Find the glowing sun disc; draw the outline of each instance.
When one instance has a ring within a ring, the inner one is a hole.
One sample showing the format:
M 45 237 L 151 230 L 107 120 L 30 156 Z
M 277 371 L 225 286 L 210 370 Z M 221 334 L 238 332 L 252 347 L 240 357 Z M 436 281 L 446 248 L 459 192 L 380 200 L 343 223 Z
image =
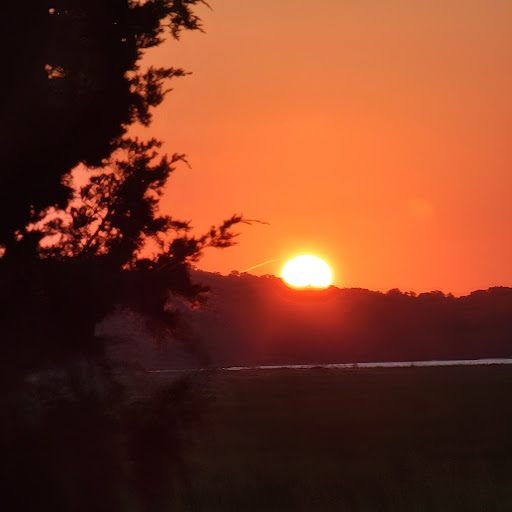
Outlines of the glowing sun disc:
M 303 287 L 307 286 L 320 287 L 328 287 L 332 281 L 332 273 L 327 263 L 320 258 L 312 255 L 300 255 L 288 261 L 283 268 L 281 274 L 283 279 L 289 284 L 296 287 Z

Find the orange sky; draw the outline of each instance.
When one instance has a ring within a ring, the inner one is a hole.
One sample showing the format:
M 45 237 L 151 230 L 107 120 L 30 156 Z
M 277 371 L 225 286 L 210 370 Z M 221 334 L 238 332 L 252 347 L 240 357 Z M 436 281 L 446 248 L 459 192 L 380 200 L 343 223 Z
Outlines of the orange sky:
M 396 287 L 419 292 L 437 289 L 460 294 L 497 284 L 512 286 L 512 2 L 505 0 L 435 0 L 426 2 L 366 0 L 269 1 L 213 0 L 213 10 L 199 8 L 207 34 L 191 33 L 151 51 L 146 57 L 146 64 L 182 66 L 194 73 L 173 83 L 174 90 L 157 110 L 151 128 L 142 132 L 164 140 L 166 152 L 187 152 L 192 168 L 177 171 L 163 200 L 164 210 L 179 218 L 190 219 L 200 232 L 236 212 L 271 223 L 244 227 L 237 246 L 227 250 L 209 250 L 199 266 L 206 270 L 226 273 L 273 260 L 251 272 L 257 274 L 279 274 L 286 260 L 300 253 L 312 253 L 325 259 L 332 267 L 335 285 L 384 290 Z

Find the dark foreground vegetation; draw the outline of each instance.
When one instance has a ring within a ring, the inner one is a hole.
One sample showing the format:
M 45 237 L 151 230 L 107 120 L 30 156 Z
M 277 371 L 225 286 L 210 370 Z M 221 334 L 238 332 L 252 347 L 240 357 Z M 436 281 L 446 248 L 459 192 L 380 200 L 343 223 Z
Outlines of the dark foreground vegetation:
M 276 370 L 219 373 L 216 378 L 216 396 L 206 422 L 202 441 L 194 455 L 194 477 L 188 490 L 182 489 L 180 510 L 201 511 L 369 511 L 508 511 L 512 509 L 512 415 L 512 367 L 489 367 L 415 368 L 336 370 Z
M 0 510 L 12 512 L 168 511 L 172 504 L 173 482 L 185 479 L 184 458 L 199 402 L 192 387 L 182 382 L 156 388 L 133 382 L 129 385 L 116 381 L 117 362 L 108 358 L 108 341 L 95 333 L 96 324 L 115 309 L 133 312 L 152 326 L 149 338 L 158 344 L 172 333 L 192 348 L 195 344 L 179 311 L 168 304 L 172 294 L 192 308 L 200 305 L 203 291 L 189 280 L 190 262 L 197 261 L 206 247 L 228 247 L 235 235 L 230 228 L 243 220 L 236 215 L 201 236 L 192 235 L 190 224 L 161 211 L 158 203 L 168 179 L 185 157 L 179 153 L 164 155 L 158 141 L 130 137 L 132 124 L 150 125 L 153 111 L 164 99 L 170 80 L 188 73 L 163 61 L 162 67 L 145 67 L 141 61 L 146 52 L 169 38 L 178 38 L 183 31 L 202 28 L 194 9 L 202 0 L 27 0 L 0 3 L 0 44 L 6 48 L 4 66 L 11 78 L 0 81 L 2 113 L 0 121 L 0 337 L 2 345 L 0 376 Z

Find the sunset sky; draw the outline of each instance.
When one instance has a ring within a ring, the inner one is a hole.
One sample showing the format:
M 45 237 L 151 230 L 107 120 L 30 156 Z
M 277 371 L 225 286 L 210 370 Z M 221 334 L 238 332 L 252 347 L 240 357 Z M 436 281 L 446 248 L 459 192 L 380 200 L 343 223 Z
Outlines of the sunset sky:
M 193 169 L 181 168 L 175 173 L 163 201 L 164 211 L 192 222 L 198 234 L 235 213 L 270 223 L 242 227 L 238 245 L 228 250 L 209 250 L 199 265 L 203 270 L 223 272 L 241 271 L 270 260 L 250 273 L 278 275 L 287 259 L 305 252 L 319 256 L 331 265 L 335 286 L 360 287 L 384 291 L 394 287 L 419 292 L 437 289 L 458 294 L 494 285 L 512 285 L 512 3 L 508 0 L 445 0 L 441 1 L 321 0 L 310 2 L 295 0 L 213 0 L 212 9 L 198 8 L 206 33 L 185 33 L 179 42 L 170 41 L 146 54 L 145 64 L 180 66 L 194 73 L 173 83 L 174 90 L 156 111 L 151 128 L 136 132 L 163 139 L 165 152 L 186 152 Z

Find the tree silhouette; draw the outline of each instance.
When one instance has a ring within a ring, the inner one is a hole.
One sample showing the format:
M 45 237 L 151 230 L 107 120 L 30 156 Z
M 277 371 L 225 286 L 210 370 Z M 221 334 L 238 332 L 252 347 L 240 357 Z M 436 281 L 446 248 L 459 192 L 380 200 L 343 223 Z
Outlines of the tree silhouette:
M 117 305 L 145 314 L 156 330 L 186 332 L 177 312 L 165 308 L 170 290 L 192 303 L 200 301 L 202 288 L 191 283 L 188 267 L 208 247 L 227 247 L 233 243 L 233 226 L 245 220 L 236 215 L 199 237 L 190 234 L 190 224 L 159 213 L 158 201 L 166 181 L 184 155 L 160 156 L 158 142 L 126 138 L 127 128 L 136 121 L 148 126 L 152 109 L 164 99 L 168 79 L 185 75 L 185 70 L 170 67 L 141 70 L 140 61 L 144 51 L 163 42 L 167 31 L 176 39 L 182 31 L 202 28 L 192 9 L 202 0 L 62 0 L 50 1 L 8 2 L 0 8 L 0 37 L 6 49 L 4 67 L 11 75 L 0 86 L 5 107 L 0 125 L 0 297 L 4 365 L 0 377 L 2 401 L 0 435 L 4 466 L 10 468 L 0 488 L 0 508 L 7 510 L 168 510 L 173 480 L 184 481 L 184 432 L 194 423 L 197 410 L 190 386 L 182 382 L 136 393 L 113 375 L 104 339 L 95 335 L 95 324 Z
M 191 8 L 202 0 L 150 0 L 142 3 L 125 0 L 62 0 L 51 4 L 36 0 L 24 3 L 9 3 L 2 8 L 1 35 L 7 41 L 18 41 L 7 60 L 17 72 L 17 81 L 2 81 L 2 96 L 9 99 L 7 111 L 0 128 L 2 142 L 0 157 L 0 281 L 2 288 L 2 308 L 9 320 L 3 326 L 6 337 L 34 346 L 20 354 L 18 341 L 11 344 L 13 360 L 29 368 L 52 355 L 61 360 L 78 346 L 81 350 L 95 346 L 89 342 L 96 322 L 118 303 L 136 307 L 167 322 L 174 320 L 163 309 L 169 288 L 192 299 L 201 291 L 189 282 L 186 265 L 199 258 L 204 248 L 231 246 L 235 235 L 230 228 L 244 219 L 237 215 L 200 237 L 191 236 L 189 223 L 158 214 L 158 200 L 166 180 L 185 155 L 158 156 L 159 142 L 152 140 L 145 142 L 126 138 L 127 127 L 136 122 L 148 125 L 151 120 L 151 109 L 160 103 L 168 90 L 165 82 L 186 72 L 172 67 L 141 70 L 140 61 L 144 51 L 163 42 L 166 29 L 177 39 L 182 30 L 201 29 L 200 21 Z M 76 187 L 72 170 L 79 164 L 88 179 L 86 184 Z M 140 292 L 143 280 L 156 287 L 142 299 Z M 22 322 L 29 312 L 35 322 Z
M 167 26 L 174 37 L 178 37 L 183 29 L 200 29 L 199 20 L 190 8 L 202 0 L 152 0 L 145 2 L 131 2 L 127 0 L 59 0 L 55 2 L 34 0 L 22 2 L 9 2 L 1 7 L 0 36 L 6 49 L 4 67 L 14 75 L 11 80 L 3 80 L 0 89 L 5 106 L 0 127 L 1 150 L 0 201 L 0 243 L 8 250 L 15 250 L 18 230 L 23 230 L 33 215 L 50 206 L 65 207 L 73 191 L 62 179 L 79 161 L 96 167 L 123 143 L 122 139 L 129 125 L 137 121 L 147 125 L 151 119 L 151 108 L 159 104 L 166 93 L 164 86 L 167 79 L 185 74 L 182 69 L 160 68 L 140 69 L 140 60 L 146 50 L 161 43 Z

